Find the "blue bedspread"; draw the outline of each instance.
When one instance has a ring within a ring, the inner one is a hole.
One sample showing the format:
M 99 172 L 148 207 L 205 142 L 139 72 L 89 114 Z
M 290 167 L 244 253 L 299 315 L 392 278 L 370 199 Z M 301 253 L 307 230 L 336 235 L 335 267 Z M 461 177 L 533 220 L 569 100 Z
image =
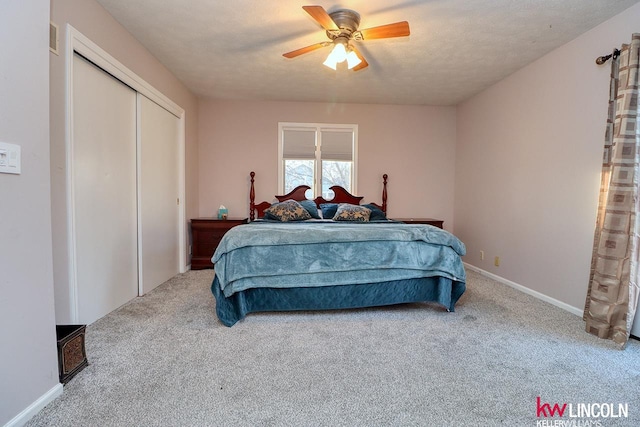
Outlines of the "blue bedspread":
M 225 234 L 212 258 L 215 267 L 216 277 L 225 296 L 248 289 L 265 287 L 286 288 L 373 283 L 429 277 L 444 277 L 460 283 L 465 283 L 465 273 L 460 256 L 465 254 L 464 244 L 453 235 L 441 229 L 427 225 L 414 225 L 395 223 L 374 223 L 366 224 L 344 223 L 306 223 L 254 223 L 235 227 Z

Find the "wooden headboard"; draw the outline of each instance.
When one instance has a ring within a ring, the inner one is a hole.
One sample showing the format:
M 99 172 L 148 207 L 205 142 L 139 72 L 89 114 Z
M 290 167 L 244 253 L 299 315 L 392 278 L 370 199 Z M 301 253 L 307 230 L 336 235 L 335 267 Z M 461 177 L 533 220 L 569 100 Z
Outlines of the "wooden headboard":
M 337 185 L 329 188 L 334 192 L 334 197 L 330 200 L 325 199 L 320 195 L 313 200 L 318 208 L 325 203 L 346 203 L 358 205 L 363 198 L 362 196 L 354 196 L 342 187 Z M 250 192 L 250 222 L 263 216 L 264 210 L 271 206 L 271 203 L 266 201 L 256 204 L 255 201 L 255 171 L 250 172 L 251 183 Z M 280 202 L 287 200 L 291 200 L 302 201 L 307 199 L 305 193 L 312 188 L 306 185 L 301 185 L 284 195 L 276 195 L 275 198 Z M 387 209 L 387 183 L 388 175 L 383 173 L 383 181 L 382 204 L 372 203 L 386 213 Z

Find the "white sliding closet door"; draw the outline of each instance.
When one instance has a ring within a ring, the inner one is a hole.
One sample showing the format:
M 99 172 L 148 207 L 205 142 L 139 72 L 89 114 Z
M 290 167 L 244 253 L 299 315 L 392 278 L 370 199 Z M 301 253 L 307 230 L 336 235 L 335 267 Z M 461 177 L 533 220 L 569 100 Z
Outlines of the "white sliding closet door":
M 78 321 L 83 324 L 90 324 L 138 295 L 136 161 L 136 92 L 78 55 L 74 55 L 73 74 L 73 144 L 72 149 L 73 221 L 75 232 L 75 257 Z
M 141 267 L 141 294 L 147 293 L 179 272 L 179 223 L 178 219 L 179 209 L 178 203 L 179 193 L 178 164 L 179 119 L 143 95 L 138 95 L 140 112 L 139 130 L 140 134 L 140 213 L 141 235 L 140 260 Z

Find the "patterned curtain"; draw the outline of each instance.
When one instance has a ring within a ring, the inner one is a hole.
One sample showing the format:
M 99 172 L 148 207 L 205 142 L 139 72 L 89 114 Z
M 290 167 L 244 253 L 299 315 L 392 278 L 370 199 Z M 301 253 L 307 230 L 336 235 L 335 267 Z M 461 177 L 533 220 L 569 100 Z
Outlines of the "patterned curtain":
M 640 151 L 640 135 L 638 127 L 638 80 L 640 45 L 640 33 L 633 34 L 631 44 L 622 46 L 619 57 L 612 59 L 609 110 L 606 132 L 600 193 L 588 291 L 584 314 L 587 331 L 602 338 L 610 339 L 624 348 L 629 337 L 637 307 L 639 290 L 638 275 L 640 219 L 639 175 Z

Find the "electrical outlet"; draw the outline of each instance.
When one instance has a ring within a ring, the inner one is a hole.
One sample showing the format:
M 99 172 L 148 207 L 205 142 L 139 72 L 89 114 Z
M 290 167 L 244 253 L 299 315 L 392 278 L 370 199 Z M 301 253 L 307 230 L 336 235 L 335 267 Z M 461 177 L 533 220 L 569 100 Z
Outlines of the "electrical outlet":
M 496 267 L 500 266 L 500 257 L 498 256 L 496 256 L 494 260 L 494 264 Z
M 480 260 L 484 260 L 484 252 L 482 249 L 480 252 Z

